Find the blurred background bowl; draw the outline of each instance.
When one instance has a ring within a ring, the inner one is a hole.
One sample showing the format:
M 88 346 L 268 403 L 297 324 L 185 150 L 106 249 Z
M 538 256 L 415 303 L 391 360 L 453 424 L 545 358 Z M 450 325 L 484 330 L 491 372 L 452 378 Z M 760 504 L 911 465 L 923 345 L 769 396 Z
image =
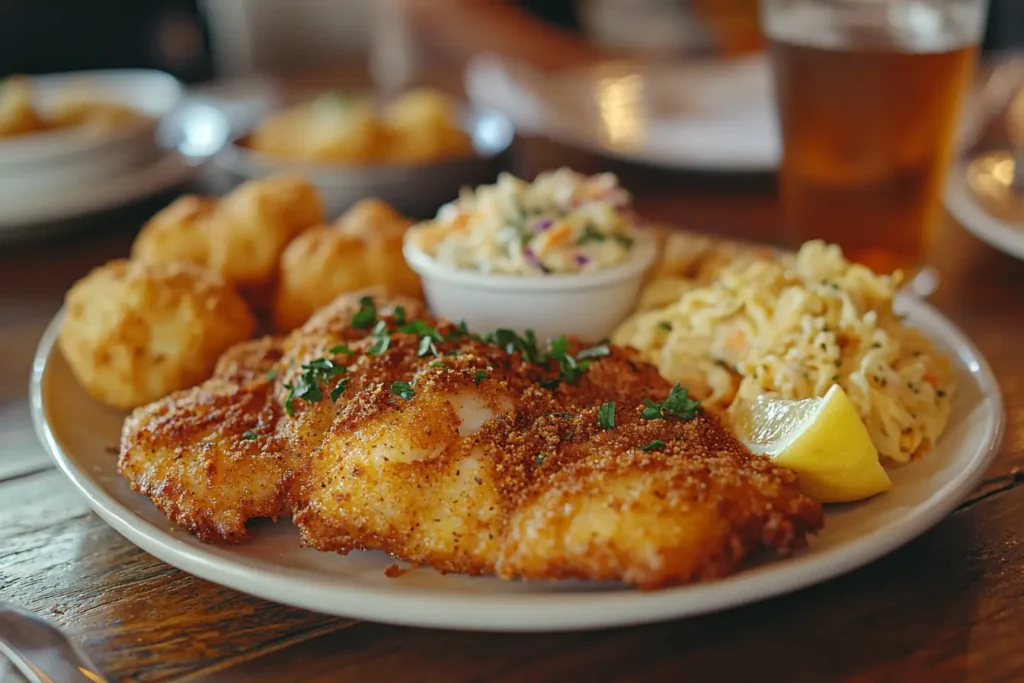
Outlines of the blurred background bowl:
M 183 96 L 183 87 L 175 77 L 161 71 L 141 69 L 117 69 L 54 74 L 30 77 L 36 105 L 42 112 L 52 111 L 61 100 L 76 97 L 124 105 L 146 115 L 138 123 L 101 133 L 87 132 L 73 127 L 36 133 L 0 140 L 0 199 L 52 193 L 74 186 L 84 180 L 95 182 L 151 163 L 161 155 L 157 132 L 163 119 L 178 106 Z
M 328 218 L 334 219 L 361 198 L 376 197 L 385 201 L 407 216 L 414 218 L 431 218 L 440 206 L 456 198 L 461 187 L 492 183 L 509 162 L 509 151 L 514 138 L 514 127 L 507 117 L 492 109 L 475 106 L 465 106 L 460 109 L 460 125 L 472 140 L 474 153 L 469 156 L 419 164 L 382 164 L 370 165 L 314 163 L 289 160 L 260 153 L 239 144 L 246 134 L 236 136 L 212 161 L 222 177 L 218 179 L 220 192 L 247 180 L 285 171 L 296 171 L 305 174 L 322 194 Z

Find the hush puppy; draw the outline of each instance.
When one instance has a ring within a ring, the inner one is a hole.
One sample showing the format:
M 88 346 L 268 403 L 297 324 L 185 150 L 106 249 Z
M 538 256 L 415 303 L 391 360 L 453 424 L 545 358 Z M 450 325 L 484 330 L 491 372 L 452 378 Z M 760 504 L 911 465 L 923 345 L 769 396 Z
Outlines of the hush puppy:
M 402 254 L 403 235 L 412 223 L 380 199 L 366 199 L 357 203 L 331 225 L 317 227 L 305 232 L 288 245 L 282 256 L 273 308 L 275 327 L 281 332 L 289 331 L 301 325 L 317 310 L 335 299 L 338 295 L 371 287 L 378 288 L 388 294 L 420 298 L 422 293 L 419 277 L 407 265 Z
M 172 392 L 195 385 L 210 376 L 221 352 L 251 336 L 257 323 L 243 298 L 220 277 L 204 268 L 184 262 L 148 263 L 117 259 L 91 271 L 68 291 L 65 300 L 65 316 L 59 335 L 59 346 L 80 384 L 98 401 L 126 410 L 148 403 Z

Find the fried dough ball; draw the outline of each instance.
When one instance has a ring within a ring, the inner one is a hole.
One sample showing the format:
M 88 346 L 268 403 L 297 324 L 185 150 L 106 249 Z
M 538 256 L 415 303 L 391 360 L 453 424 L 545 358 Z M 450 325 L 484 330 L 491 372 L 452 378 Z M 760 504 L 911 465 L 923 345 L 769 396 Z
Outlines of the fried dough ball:
M 31 85 L 29 80 L 23 77 L 10 77 L 0 81 L 0 138 L 22 135 L 47 129 L 48 125 L 39 115 L 34 108 Z
M 367 100 L 336 93 L 325 93 L 313 101 L 270 116 L 250 134 L 247 143 L 250 148 L 271 156 L 315 162 L 366 163 L 374 161 L 383 138 L 384 130 L 374 112 L 372 103 Z
M 184 262 L 147 263 L 117 259 L 92 271 L 71 288 L 65 298 L 66 313 L 57 342 L 79 382 L 93 398 L 117 408 L 130 409 L 153 401 L 177 390 L 192 386 L 210 377 L 220 353 L 251 336 L 257 323 L 243 298 L 221 278 L 204 268 Z
M 208 263 L 209 251 L 206 220 L 212 215 L 218 204 L 217 199 L 187 195 L 179 198 L 155 215 L 143 226 L 132 247 L 132 259 L 153 263 L 176 261 L 185 261 L 198 264 Z
M 261 291 L 270 287 L 281 254 L 288 243 L 306 228 L 324 222 L 323 204 L 315 187 L 299 174 L 281 174 L 244 183 L 220 200 L 188 196 L 179 199 L 153 217 L 141 230 L 132 247 L 132 258 L 152 263 L 185 260 L 206 266 L 246 292 Z
M 378 287 L 388 294 L 418 298 L 422 296 L 419 277 L 408 267 L 402 254 L 403 235 L 412 223 L 380 199 L 365 199 L 353 206 L 332 225 L 316 227 L 303 233 L 288 246 L 282 256 L 273 310 L 276 328 L 282 332 L 289 331 L 301 325 L 318 309 L 335 299 L 338 295 L 371 287 Z
M 51 116 L 52 123 L 58 127 L 82 127 L 90 132 L 100 134 L 138 125 L 147 119 L 144 114 L 128 106 L 115 102 L 69 99 L 57 104 Z
M 390 104 L 384 112 L 384 120 L 388 128 L 390 139 L 389 158 L 394 161 L 408 163 L 419 163 L 440 159 L 467 155 L 472 152 L 472 142 L 465 132 L 459 127 L 457 114 L 450 100 L 442 94 L 429 89 L 418 89 L 405 94 Z

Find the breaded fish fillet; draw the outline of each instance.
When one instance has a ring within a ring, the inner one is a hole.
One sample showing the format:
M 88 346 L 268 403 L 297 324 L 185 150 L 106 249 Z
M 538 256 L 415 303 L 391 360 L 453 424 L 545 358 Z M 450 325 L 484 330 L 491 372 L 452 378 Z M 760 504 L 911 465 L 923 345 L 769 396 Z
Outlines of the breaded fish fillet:
M 383 550 L 401 559 L 447 571 L 529 578 L 575 578 L 620 581 L 651 589 L 730 573 L 752 552 L 765 549 L 788 555 L 822 525 L 821 506 L 799 493 L 794 474 L 750 453 L 711 415 L 692 410 L 685 414 L 657 408 L 674 391 L 651 365 L 637 361 L 631 351 L 610 346 L 587 350 L 569 344 L 547 353 L 509 334 L 484 340 L 446 322 L 435 322 L 411 302 L 374 308 L 345 296 L 287 338 L 246 344 L 223 357 L 213 380 L 135 412 L 124 427 L 120 471 L 175 522 L 208 541 L 245 539 L 247 518 L 293 514 L 305 545 L 328 551 Z

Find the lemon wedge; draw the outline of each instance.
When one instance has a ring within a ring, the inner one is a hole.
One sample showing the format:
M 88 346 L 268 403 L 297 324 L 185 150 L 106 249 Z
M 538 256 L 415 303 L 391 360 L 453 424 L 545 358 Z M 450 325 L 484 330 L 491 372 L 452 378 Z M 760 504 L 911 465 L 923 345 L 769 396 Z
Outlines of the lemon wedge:
M 849 502 L 869 497 L 891 488 L 891 481 L 881 464 L 866 427 L 843 389 L 834 384 L 823 398 L 814 398 L 796 401 L 761 397 L 734 412 L 733 423 L 740 438 L 752 452 L 767 455 L 778 464 L 796 472 L 802 492 L 820 502 Z

